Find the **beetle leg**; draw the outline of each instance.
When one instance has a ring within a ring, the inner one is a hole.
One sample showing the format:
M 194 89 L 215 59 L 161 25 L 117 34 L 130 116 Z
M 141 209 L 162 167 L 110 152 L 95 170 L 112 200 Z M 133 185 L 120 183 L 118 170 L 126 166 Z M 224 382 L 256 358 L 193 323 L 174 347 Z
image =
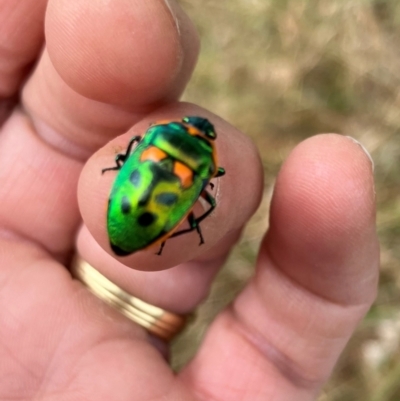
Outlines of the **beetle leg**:
M 102 172 L 103 175 L 105 171 L 118 170 L 122 167 L 123 163 L 125 160 L 125 155 L 123 154 L 117 154 L 115 158 L 116 166 L 108 168 L 105 168 L 101 170 Z
M 161 244 L 159 251 L 156 253 L 156 255 L 161 256 L 163 248 L 164 248 L 166 240 L 165 242 L 164 240 Z
M 224 168 L 220 167 L 219 166 L 218 171 L 214 178 L 218 178 L 224 176 L 225 174 L 226 173 Z M 210 182 L 209 184 L 211 188 L 211 190 L 213 190 L 215 185 L 214 184 Z
M 226 172 L 224 168 L 220 167 L 219 166 L 218 171 L 215 177 L 217 178 L 222 176 L 225 175 Z
M 200 241 L 199 245 L 201 245 L 204 243 L 204 239 L 199 225 L 198 223 L 198 219 L 196 219 L 193 213 L 194 212 L 190 212 L 187 219 L 190 226 L 190 228 L 182 230 L 171 235 L 169 238 L 171 238 L 194 231 L 195 229 L 199 235 L 200 239 Z
M 188 221 L 192 230 L 196 229 L 197 232 L 200 238 L 200 242 L 199 245 L 201 245 L 204 243 L 204 239 L 202 234 L 200 226 L 195 218 L 193 213 L 191 212 L 188 217 Z
M 121 153 L 117 154 L 115 158 L 116 166 L 102 169 L 102 174 L 107 171 L 115 170 L 119 170 L 122 166 L 123 164 L 129 156 L 131 152 L 133 145 L 141 140 L 141 136 L 134 136 L 130 141 L 127 148 L 125 153 Z
M 190 225 L 190 228 L 182 230 L 171 235 L 169 238 L 172 238 L 196 230 L 200 237 L 200 245 L 204 243 L 204 239 L 200 227 L 200 222 L 210 215 L 216 206 L 216 202 L 214 198 L 208 192 L 204 190 L 201 195 L 211 206 L 209 210 L 208 210 L 199 217 L 195 219 L 193 212 L 189 213 L 188 217 L 188 221 Z
M 211 214 L 213 210 L 214 210 L 216 206 L 216 202 L 213 196 L 205 190 L 204 189 L 200 196 L 207 201 L 210 205 L 211 206 L 209 210 L 208 210 L 202 215 L 196 219 L 196 223 L 198 224 Z

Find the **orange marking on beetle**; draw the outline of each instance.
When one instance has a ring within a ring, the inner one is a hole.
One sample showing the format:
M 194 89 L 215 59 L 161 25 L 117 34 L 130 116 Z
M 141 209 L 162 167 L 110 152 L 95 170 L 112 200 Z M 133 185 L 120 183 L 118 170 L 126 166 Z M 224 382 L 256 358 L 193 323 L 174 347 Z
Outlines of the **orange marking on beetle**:
M 193 183 L 193 171 L 188 167 L 182 163 L 178 162 L 174 163 L 173 173 L 177 176 L 178 176 L 181 182 L 182 188 L 186 188 L 190 187 Z
M 193 136 L 196 135 L 202 135 L 202 132 L 200 131 L 196 128 L 192 126 L 188 125 L 186 125 L 187 132 L 191 135 Z
M 155 122 L 149 125 L 151 126 L 149 127 L 161 125 L 166 125 L 171 123 L 173 122 L 177 122 L 174 120 L 169 119 L 166 119 L 162 120 Z
M 167 157 L 167 154 L 159 148 L 153 146 L 143 151 L 143 152 L 140 159 L 142 161 L 149 160 L 154 162 L 158 162 L 163 159 Z

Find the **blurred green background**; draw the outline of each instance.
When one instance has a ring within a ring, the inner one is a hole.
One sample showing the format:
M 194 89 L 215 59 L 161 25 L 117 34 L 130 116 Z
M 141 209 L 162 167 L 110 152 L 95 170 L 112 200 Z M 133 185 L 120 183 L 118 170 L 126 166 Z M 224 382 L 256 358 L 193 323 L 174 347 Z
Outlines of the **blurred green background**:
M 323 132 L 336 132 L 355 137 L 368 149 L 374 159 L 378 210 L 378 230 L 381 242 L 382 260 L 381 282 L 377 301 L 344 352 L 336 369 L 319 400 L 324 401 L 400 401 L 400 91 L 400 1 L 393 0 L 180 0 L 181 4 L 196 24 L 202 39 L 202 50 L 198 66 L 183 99 L 199 104 L 220 115 L 253 138 L 260 148 L 265 172 L 265 192 L 261 207 L 248 226 L 242 240 L 216 281 L 209 299 L 199 310 L 197 320 L 176 343 L 173 363 L 178 369 L 194 353 L 210 321 L 235 295 L 253 273 L 253 264 L 261 238 L 267 227 L 267 221 L 256 217 L 266 215 L 275 178 L 283 161 L 294 146 L 307 137 Z

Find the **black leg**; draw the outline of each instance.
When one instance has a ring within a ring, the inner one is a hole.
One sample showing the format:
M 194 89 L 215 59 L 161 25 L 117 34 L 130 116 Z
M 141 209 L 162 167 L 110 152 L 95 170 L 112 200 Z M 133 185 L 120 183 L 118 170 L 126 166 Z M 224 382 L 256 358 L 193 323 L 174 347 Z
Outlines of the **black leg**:
M 217 178 L 225 175 L 226 172 L 224 168 L 220 167 L 219 166 L 218 171 L 215 177 Z
M 102 169 L 102 174 L 107 171 L 115 170 L 119 170 L 122 166 L 123 164 L 129 156 L 131 152 L 133 145 L 141 140 L 141 136 L 134 136 L 130 141 L 127 148 L 125 153 L 123 153 L 117 154 L 115 158 L 116 166 Z
M 209 210 L 208 210 L 199 217 L 195 218 L 192 211 L 188 216 L 188 220 L 190 228 L 182 230 L 173 234 L 170 238 L 171 238 L 185 234 L 195 230 L 197 231 L 200 237 L 200 245 L 204 243 L 204 239 L 200 227 L 200 222 L 210 215 L 215 208 L 216 204 L 215 200 L 208 192 L 204 190 L 201 195 L 211 206 Z
M 161 244 L 159 251 L 156 253 L 156 255 L 161 256 L 163 248 L 164 248 L 166 240 L 165 242 L 164 240 Z
M 200 226 L 197 222 L 195 218 L 193 213 L 190 213 L 188 217 L 188 220 L 191 228 L 196 230 L 200 238 L 200 241 L 199 245 L 201 245 L 204 243 L 204 239 L 202 234 Z
M 217 173 L 214 178 L 218 178 L 224 176 L 225 174 L 226 173 L 224 168 L 220 167 L 219 166 Z M 209 184 L 211 188 L 211 190 L 213 190 L 215 185 L 214 184 L 210 182 Z
M 202 215 L 196 219 L 197 224 L 198 224 L 211 214 L 213 210 L 214 210 L 216 206 L 216 202 L 212 195 L 210 194 L 205 190 L 201 193 L 201 197 L 207 201 L 210 205 L 211 206 L 209 210 L 208 210 Z
M 124 160 L 125 162 L 126 156 L 123 154 L 117 154 L 115 158 L 116 166 L 108 168 L 105 168 L 101 170 L 102 174 L 107 171 L 118 170 L 122 167 Z
M 200 241 L 199 245 L 203 245 L 204 241 L 200 227 L 197 222 L 196 217 L 195 219 L 194 215 L 192 211 L 188 216 L 188 220 L 190 227 L 190 228 L 182 230 L 173 234 L 170 238 L 171 238 L 185 234 L 191 232 L 195 230 L 199 233 Z

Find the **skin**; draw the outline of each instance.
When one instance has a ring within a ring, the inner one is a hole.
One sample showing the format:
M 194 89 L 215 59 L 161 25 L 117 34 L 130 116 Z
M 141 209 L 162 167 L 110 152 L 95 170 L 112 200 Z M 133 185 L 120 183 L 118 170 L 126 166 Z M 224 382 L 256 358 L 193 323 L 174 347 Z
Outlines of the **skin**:
M 178 313 L 191 312 L 207 294 L 211 282 L 259 202 L 262 191 L 262 169 L 252 141 L 224 121 L 195 105 L 176 103 L 194 68 L 199 41 L 189 20 L 175 4 L 166 5 L 162 0 L 113 0 L 94 2 L 90 0 L 48 0 L 47 9 L 45 0 L 0 0 L 0 90 L 3 124 L 0 137 L 0 400 L 170 400 L 241 400 L 312 401 L 331 372 L 345 344 L 375 298 L 377 285 L 379 252 L 375 228 L 375 201 L 371 163 L 359 145 L 347 138 L 332 134 L 315 136 L 298 145 L 285 162 L 276 182 L 270 214 L 270 228 L 262 243 L 254 277 L 240 295 L 213 322 L 196 357 L 178 374 L 174 374 L 146 332 L 91 295 L 79 282 L 72 280 L 66 266 L 74 249 L 109 278 L 143 300 Z M 152 251 L 140 252 L 119 260 L 109 253 L 105 223 L 106 204 L 113 177 L 99 173 L 133 136 L 142 133 L 152 121 L 180 118 L 185 115 L 203 115 L 217 126 L 219 163 L 229 172 L 217 185 L 218 208 L 201 226 L 207 243 L 199 248 L 196 233 L 169 240 L 160 259 Z M 6 118 L 12 97 L 21 89 L 20 106 Z M 25 80 L 35 57 L 41 57 L 31 75 Z

